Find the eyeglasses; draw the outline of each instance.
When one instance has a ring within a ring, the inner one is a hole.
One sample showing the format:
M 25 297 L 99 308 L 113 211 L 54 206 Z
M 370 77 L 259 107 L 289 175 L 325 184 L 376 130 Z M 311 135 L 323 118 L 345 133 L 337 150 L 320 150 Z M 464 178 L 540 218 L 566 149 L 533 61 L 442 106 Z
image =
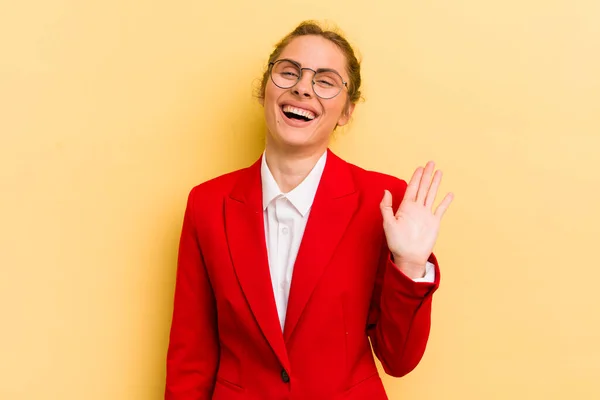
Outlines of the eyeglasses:
M 339 74 L 335 70 L 323 68 L 316 71 L 309 68 L 302 68 L 300 64 L 294 61 L 286 59 L 282 59 L 269 63 L 271 80 L 278 88 L 287 89 L 293 87 L 300 81 L 304 70 L 312 71 L 314 74 L 312 81 L 312 85 L 315 95 L 323 99 L 331 99 L 338 95 L 347 84 Z

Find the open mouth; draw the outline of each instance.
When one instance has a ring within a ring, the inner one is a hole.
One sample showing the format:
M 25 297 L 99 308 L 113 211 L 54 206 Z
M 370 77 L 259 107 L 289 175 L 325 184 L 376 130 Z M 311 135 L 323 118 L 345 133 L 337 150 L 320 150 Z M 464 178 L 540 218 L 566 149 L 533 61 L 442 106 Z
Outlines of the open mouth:
M 318 117 L 314 112 L 304 109 L 288 105 L 283 105 L 281 108 L 283 113 L 288 119 L 298 121 L 308 122 L 313 120 Z

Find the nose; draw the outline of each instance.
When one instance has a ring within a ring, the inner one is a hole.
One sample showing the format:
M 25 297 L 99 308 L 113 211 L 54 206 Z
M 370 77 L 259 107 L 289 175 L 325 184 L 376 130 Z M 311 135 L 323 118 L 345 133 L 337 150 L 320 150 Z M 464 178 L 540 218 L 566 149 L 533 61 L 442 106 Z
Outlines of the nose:
M 296 95 L 300 97 L 310 98 L 313 97 L 312 78 L 311 73 L 306 73 L 306 72 L 302 74 L 300 79 L 292 89 L 292 92 Z

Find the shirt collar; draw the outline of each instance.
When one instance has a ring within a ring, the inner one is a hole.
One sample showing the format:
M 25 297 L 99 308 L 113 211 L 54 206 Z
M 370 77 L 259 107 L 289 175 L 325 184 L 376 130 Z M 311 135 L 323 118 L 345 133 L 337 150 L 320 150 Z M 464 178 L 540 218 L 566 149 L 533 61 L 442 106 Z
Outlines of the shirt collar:
M 288 193 L 283 193 L 277 184 L 266 162 L 266 153 L 263 153 L 261 165 L 262 196 L 263 202 L 263 212 L 267 207 L 275 198 L 282 196 L 286 197 L 295 208 L 305 217 L 313 203 L 316 192 L 325 167 L 327 155 L 327 151 L 325 151 L 308 175 L 298 186 Z

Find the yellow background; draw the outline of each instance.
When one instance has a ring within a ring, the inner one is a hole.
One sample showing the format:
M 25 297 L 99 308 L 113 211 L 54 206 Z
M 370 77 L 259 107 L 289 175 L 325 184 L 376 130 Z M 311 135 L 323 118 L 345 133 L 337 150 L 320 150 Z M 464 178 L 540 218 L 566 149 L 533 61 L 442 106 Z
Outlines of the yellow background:
M 251 94 L 274 43 L 304 18 L 335 21 L 362 53 L 365 102 L 359 105 L 350 127 L 339 132 L 332 147 L 341 156 L 364 167 L 408 178 L 416 166 L 433 158 L 446 175 L 442 190 L 456 192 L 456 199 L 444 221 L 436 251 L 442 265 L 442 286 L 435 296 L 432 333 L 426 355 L 416 370 L 404 379 L 383 379 L 392 399 L 600 399 L 600 337 L 599 264 L 595 252 L 600 242 L 600 22 L 599 0 L 416 1 L 252 1 L 30 0 L 1 2 L 0 17 L 0 398 L 10 400 L 160 400 L 164 385 L 164 362 L 171 312 L 177 242 L 187 193 L 196 183 L 255 161 L 262 148 L 265 130 L 260 107 Z

